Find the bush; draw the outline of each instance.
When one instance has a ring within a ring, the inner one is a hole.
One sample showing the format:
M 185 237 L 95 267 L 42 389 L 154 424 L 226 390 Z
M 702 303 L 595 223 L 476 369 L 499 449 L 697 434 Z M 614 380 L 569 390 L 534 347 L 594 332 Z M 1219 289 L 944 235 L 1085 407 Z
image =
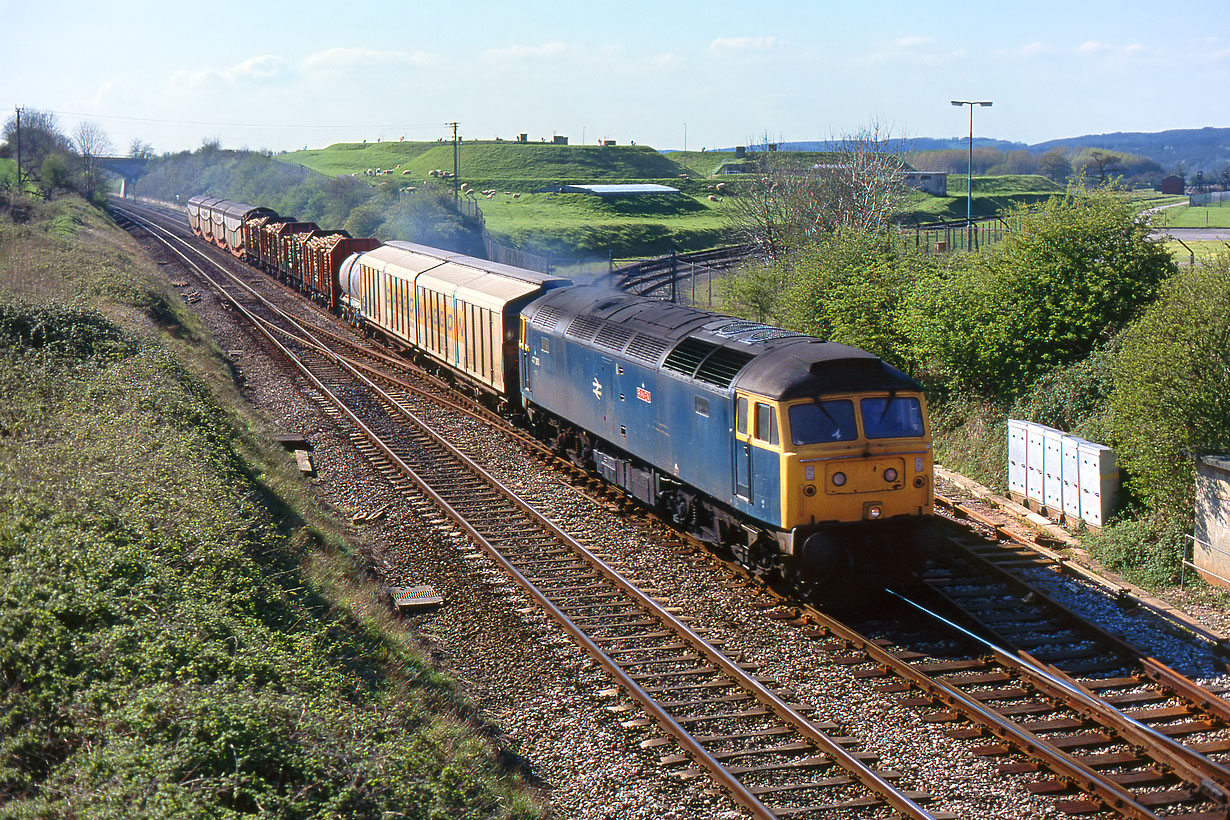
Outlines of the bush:
M 1019 397 L 1009 412 L 1010 417 L 1040 423 L 1093 441 L 1110 444 L 1114 441 L 1109 416 L 1109 399 L 1114 381 L 1113 370 L 1119 346 L 1113 343 L 1106 347 L 1098 348 L 1087 357 L 1067 366 L 1060 367 L 1043 376 L 1027 391 Z
M 1012 397 L 1027 389 L 1040 375 L 1079 360 L 1107 341 L 1156 296 L 1163 281 L 1175 272 L 1175 264 L 1161 242 L 1150 238 L 1148 225 L 1137 217 L 1130 204 L 1104 189 L 1089 191 L 1079 184 L 1040 204 L 1014 208 L 1008 219 L 1013 228 L 1000 248 L 971 259 L 968 269 L 944 270 L 921 280 L 912 293 L 906 314 L 917 357 L 932 370 L 988 396 Z
M 1230 252 L 1178 275 L 1168 284 L 1162 297 L 1124 334 L 1123 346 L 1114 368 L 1115 388 L 1110 399 L 1111 419 L 1121 466 L 1129 471 L 1131 488 L 1155 513 L 1185 524 L 1190 521 L 1194 504 L 1194 454 L 1230 450 Z
M 1085 542 L 1094 557 L 1132 582 L 1154 588 L 1171 585 L 1178 583 L 1185 546 L 1184 530 L 1170 523 L 1147 517 L 1136 519 L 1125 519 L 1113 523 Z

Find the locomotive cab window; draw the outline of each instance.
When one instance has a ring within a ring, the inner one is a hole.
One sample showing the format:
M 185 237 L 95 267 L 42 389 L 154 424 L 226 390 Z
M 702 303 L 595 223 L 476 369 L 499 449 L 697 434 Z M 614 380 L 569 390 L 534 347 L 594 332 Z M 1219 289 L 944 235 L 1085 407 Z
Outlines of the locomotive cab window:
M 773 445 L 777 445 L 779 441 L 777 430 L 775 408 L 768 404 L 756 403 L 756 423 L 755 438 Z
M 854 440 L 858 438 L 853 401 L 846 399 L 829 400 L 823 401 L 818 399 L 814 401 L 790 406 L 787 411 L 790 428 L 790 439 L 795 446 L 800 446 Z
M 736 412 L 736 430 L 737 434 L 746 436 L 748 429 L 748 398 L 741 396 L 737 399 Z
M 924 427 L 920 402 L 916 397 L 888 397 L 864 398 L 860 400 L 860 411 L 866 438 L 873 439 L 911 437 L 920 437 L 924 435 Z

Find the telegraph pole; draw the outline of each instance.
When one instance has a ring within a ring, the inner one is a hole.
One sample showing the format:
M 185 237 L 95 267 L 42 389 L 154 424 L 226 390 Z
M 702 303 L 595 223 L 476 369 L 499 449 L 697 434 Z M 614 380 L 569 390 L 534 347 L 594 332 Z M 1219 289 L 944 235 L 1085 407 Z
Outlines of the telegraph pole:
M 20 115 L 21 111 L 20 107 L 15 107 L 16 117 L 16 144 L 17 166 L 17 194 L 21 195 L 23 191 L 22 180 L 21 145 L 20 120 Z
M 459 201 L 459 161 L 458 122 L 445 123 L 453 129 L 453 142 L 454 164 L 453 176 L 454 182 L 454 195 L 455 201 Z

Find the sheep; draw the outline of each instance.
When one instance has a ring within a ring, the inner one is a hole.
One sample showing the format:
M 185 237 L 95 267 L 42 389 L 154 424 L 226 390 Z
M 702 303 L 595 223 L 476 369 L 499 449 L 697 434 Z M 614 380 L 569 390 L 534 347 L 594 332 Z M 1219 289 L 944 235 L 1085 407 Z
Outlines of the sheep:
M 413 172 L 412 171 L 408 169 L 402 171 L 402 175 L 404 176 L 409 175 Z
M 725 191 L 726 185 L 725 183 L 718 183 L 716 186 L 716 191 L 720 193 Z
M 714 202 L 718 201 L 718 198 L 714 195 L 711 194 L 707 196 L 708 201 Z
M 518 199 L 522 195 L 519 193 L 513 193 L 512 195 L 513 199 Z

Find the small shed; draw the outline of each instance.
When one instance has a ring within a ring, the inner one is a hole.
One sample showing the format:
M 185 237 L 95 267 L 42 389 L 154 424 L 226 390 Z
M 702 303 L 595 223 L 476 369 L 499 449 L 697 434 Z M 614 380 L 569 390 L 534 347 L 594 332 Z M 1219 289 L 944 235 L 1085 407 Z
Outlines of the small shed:
M 1171 175 L 1163 178 L 1160 188 L 1161 193 L 1182 195 L 1184 192 L 1184 181 L 1182 177 L 1177 175 Z
M 1230 587 L 1230 454 L 1200 456 L 1196 462 L 1196 495 L 1192 558 L 1195 567 L 1209 583 Z
M 551 189 L 561 193 L 584 193 L 602 197 L 636 195 L 661 194 L 680 194 L 680 189 L 665 185 L 648 183 L 629 183 L 627 184 L 598 184 L 566 185 Z
M 947 196 L 947 173 L 943 172 L 903 172 L 902 177 L 903 183 L 910 187 L 935 196 Z

